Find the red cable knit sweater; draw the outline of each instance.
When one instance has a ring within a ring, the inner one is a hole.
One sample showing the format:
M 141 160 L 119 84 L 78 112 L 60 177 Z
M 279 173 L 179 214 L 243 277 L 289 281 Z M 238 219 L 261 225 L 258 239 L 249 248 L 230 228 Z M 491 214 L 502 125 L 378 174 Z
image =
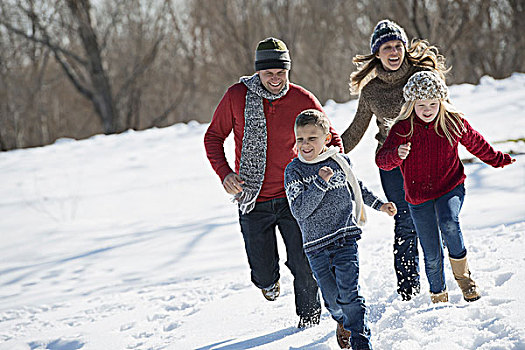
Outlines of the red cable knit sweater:
M 462 144 L 471 153 L 484 162 L 494 167 L 502 167 L 511 163 L 511 156 L 496 150 L 463 118 L 464 132 L 452 147 L 442 131 L 439 136 L 434 129 L 434 122 L 425 123 L 415 116 L 414 123 L 414 131 L 411 138 L 400 136 L 408 134 L 410 130 L 410 123 L 409 119 L 400 121 L 393 126 L 384 144 L 376 156 L 376 163 L 381 169 L 392 170 L 399 165 L 403 175 L 407 202 L 416 205 L 439 197 L 447 193 L 465 180 L 464 169 L 458 155 L 458 143 Z M 407 158 L 403 161 L 398 154 L 398 147 L 411 141 L 411 149 Z
M 264 113 L 266 117 L 267 137 L 267 154 L 266 167 L 263 185 L 256 201 L 265 201 L 275 198 L 286 198 L 284 186 L 284 171 L 288 163 L 297 156 L 295 141 L 294 126 L 297 115 L 305 109 L 316 109 L 322 111 L 322 107 L 313 94 L 300 86 L 290 83 L 289 90 L 286 95 L 272 102 L 263 99 Z M 247 88 L 243 83 L 237 83 L 229 88 L 217 107 L 209 127 L 204 136 L 204 140 L 207 156 L 213 168 L 222 181 L 232 170 L 225 156 L 224 141 L 233 130 L 235 145 L 235 173 L 239 171 L 245 120 L 244 112 Z M 344 149 L 341 139 L 334 129 L 329 127 L 333 137 L 330 144 Z

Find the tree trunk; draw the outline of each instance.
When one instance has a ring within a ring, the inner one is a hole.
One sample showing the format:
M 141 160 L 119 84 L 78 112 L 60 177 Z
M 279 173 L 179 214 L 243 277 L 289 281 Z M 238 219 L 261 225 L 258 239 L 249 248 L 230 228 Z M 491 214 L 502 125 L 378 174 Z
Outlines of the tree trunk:
M 108 134 L 123 130 L 118 130 L 116 108 L 113 100 L 110 83 L 103 67 L 102 60 L 96 34 L 92 26 L 89 12 L 90 8 L 89 0 L 66 0 L 73 16 L 77 21 L 79 35 L 83 44 L 87 58 L 87 67 L 92 86 L 92 95 L 90 98 L 94 106 L 96 112 L 101 119 L 104 131 L 107 135 Z

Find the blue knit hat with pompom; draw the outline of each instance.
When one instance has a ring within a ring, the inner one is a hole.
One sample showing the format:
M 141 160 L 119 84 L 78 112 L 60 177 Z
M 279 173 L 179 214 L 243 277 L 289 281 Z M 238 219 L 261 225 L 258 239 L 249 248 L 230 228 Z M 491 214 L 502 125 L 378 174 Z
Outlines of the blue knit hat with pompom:
M 373 33 L 371 37 L 371 52 L 372 54 L 376 53 L 379 48 L 383 43 L 394 40 L 399 40 L 403 42 L 406 47 L 408 41 L 407 36 L 403 28 L 396 23 L 387 19 L 378 22 L 374 29 Z

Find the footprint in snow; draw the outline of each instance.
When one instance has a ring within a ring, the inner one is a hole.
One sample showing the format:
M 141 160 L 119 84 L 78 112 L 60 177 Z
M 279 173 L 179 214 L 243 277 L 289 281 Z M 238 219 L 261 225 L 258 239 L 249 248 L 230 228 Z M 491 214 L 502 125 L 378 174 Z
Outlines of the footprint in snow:
M 509 280 L 513 275 L 513 273 L 511 272 L 505 272 L 507 273 L 503 273 L 496 277 L 495 282 L 497 287 L 501 286 Z
M 50 342 L 46 342 L 36 341 L 28 343 L 31 349 L 42 349 L 40 348 L 51 350 L 74 350 L 81 349 L 85 344 L 84 342 L 77 340 L 73 340 L 57 339 Z
M 121 325 L 120 330 L 120 332 L 123 332 L 131 329 L 134 328 L 135 324 L 135 322 L 130 322 L 132 323 L 129 323 Z

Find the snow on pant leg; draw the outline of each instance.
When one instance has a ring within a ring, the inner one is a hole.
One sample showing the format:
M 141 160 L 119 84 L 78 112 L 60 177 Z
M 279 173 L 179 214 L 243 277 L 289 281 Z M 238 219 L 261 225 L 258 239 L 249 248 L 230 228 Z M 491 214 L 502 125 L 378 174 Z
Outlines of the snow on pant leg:
M 443 266 L 444 261 L 442 240 L 437 221 L 434 199 L 418 205 L 409 204 L 409 207 L 423 251 L 424 255 L 425 269 L 430 286 L 430 292 L 435 294 L 442 292 L 446 288 L 444 271 Z
M 322 295 L 325 307 L 329 312 L 334 320 L 339 323 L 343 324 L 343 312 L 337 302 L 338 293 L 338 289 L 335 277 L 335 272 L 331 263 L 331 253 L 329 249 L 323 249 L 318 251 L 307 254 L 308 259 L 314 275 Z
M 467 253 L 464 242 L 459 222 L 459 214 L 464 200 L 465 192 L 464 184 L 460 184 L 446 194 L 436 199 L 436 208 L 440 230 L 443 237 L 447 245 L 449 256 L 454 259 L 461 259 L 465 257 Z
M 390 171 L 385 171 L 380 168 L 380 176 L 383 189 L 388 200 L 395 203 L 398 213 L 394 216 L 395 224 L 394 235 L 395 235 L 393 248 L 394 252 L 394 266 L 396 271 L 398 292 L 406 292 L 410 294 L 419 290 L 420 283 L 419 270 L 418 239 L 411 215 L 409 211 L 408 204 L 405 199 L 405 193 L 402 174 L 398 167 Z
M 302 316 L 309 316 L 319 312 L 321 306 L 318 293 L 318 287 L 313 275 L 307 258 L 303 249 L 303 245 L 302 234 L 298 225 L 290 210 L 288 202 L 286 198 L 278 198 L 272 200 L 277 219 L 277 224 L 285 245 L 287 253 L 287 260 L 285 264 L 290 270 L 294 278 L 294 286 L 296 310 L 297 315 Z
M 276 226 L 276 217 L 272 209 L 272 204 L 270 200 L 265 202 L 257 202 L 253 210 L 246 214 L 239 213 L 239 219 L 249 265 L 251 270 L 251 279 L 255 286 L 259 288 L 266 288 L 277 282 L 280 276 L 279 271 L 279 260 L 275 228 Z

